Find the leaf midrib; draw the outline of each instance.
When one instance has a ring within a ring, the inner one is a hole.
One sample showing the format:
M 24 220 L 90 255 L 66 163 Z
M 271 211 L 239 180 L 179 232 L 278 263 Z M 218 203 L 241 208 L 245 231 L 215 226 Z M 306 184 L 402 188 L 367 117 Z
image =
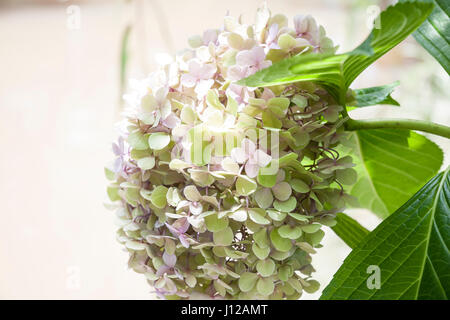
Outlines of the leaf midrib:
M 422 265 L 421 272 L 419 277 L 420 283 L 417 290 L 416 295 L 416 299 L 418 298 L 421 285 L 423 277 L 423 273 L 425 268 L 426 259 L 429 259 L 434 272 L 435 272 L 435 270 L 430 258 L 428 254 L 428 250 L 431 236 L 431 232 L 434 221 L 438 200 L 442 191 L 446 178 L 450 170 L 450 166 L 444 173 L 442 176 L 439 186 L 436 192 L 435 198 L 433 204 L 431 215 L 431 221 L 429 226 L 427 241 L 426 245 L 426 249 Z M 437 277 L 439 285 L 443 289 L 442 285 L 440 282 L 439 278 Z M 447 298 L 445 291 L 443 291 L 444 296 Z

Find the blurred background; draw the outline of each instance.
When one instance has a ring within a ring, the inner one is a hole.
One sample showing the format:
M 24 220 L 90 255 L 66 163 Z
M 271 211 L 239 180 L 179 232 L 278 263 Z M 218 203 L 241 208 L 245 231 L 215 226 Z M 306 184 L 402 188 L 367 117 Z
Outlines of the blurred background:
M 120 99 L 129 78 L 142 78 L 154 69 L 157 61 L 166 53 L 172 54 L 185 47 L 189 36 L 202 33 L 204 29 L 220 27 L 227 11 L 236 16 L 243 15 L 244 21 L 251 22 L 262 0 L 190 0 L 91 0 L 87 1 L 63 0 L 38 1 L 0 0 L 0 148 L 0 201 L 1 205 L 0 258 L 0 299 L 154 299 L 143 276 L 126 269 L 127 255 L 116 241 L 113 213 L 103 207 L 106 196 L 103 168 L 112 158 L 111 143 L 115 136 L 114 123 L 119 119 Z M 372 116 L 426 119 L 448 125 L 450 121 L 448 77 L 438 64 L 411 37 L 368 69 L 355 83 L 354 87 L 374 86 L 401 80 L 401 85 L 393 95 L 401 104 L 401 108 L 384 106 L 359 110 L 353 114 L 356 119 Z M 395 1 L 363 0 L 267 0 L 272 12 L 285 14 L 291 18 L 296 14 L 312 14 L 343 52 L 358 45 L 370 31 L 370 24 L 380 10 Z M 351 250 L 328 229 L 322 249 L 314 256 L 313 264 L 317 270 L 315 277 L 325 287 Z M 380 221 L 369 212 L 354 209 L 350 214 L 372 230 Z M 448 140 L 431 137 L 448 153 L 450 145 Z M 314 299 L 320 297 L 320 291 L 312 295 L 304 295 L 301 299 Z M 450 162 L 446 156 L 445 167 Z

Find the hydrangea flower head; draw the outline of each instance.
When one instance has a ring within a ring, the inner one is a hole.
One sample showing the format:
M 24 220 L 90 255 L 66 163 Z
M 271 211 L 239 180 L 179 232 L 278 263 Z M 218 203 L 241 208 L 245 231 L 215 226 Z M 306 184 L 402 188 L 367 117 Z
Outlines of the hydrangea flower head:
M 324 89 L 313 83 L 298 83 L 262 88 L 253 88 L 237 85 L 237 81 L 290 56 L 335 51 L 331 41 L 311 16 L 296 15 L 291 28 L 284 15 L 272 15 L 267 8 L 260 8 L 254 25 L 247 25 L 230 16 L 225 17 L 222 29 L 211 29 L 189 39 L 191 48 L 182 52 L 171 62 L 142 80 L 132 82 L 132 91 L 125 97 L 129 107 L 125 113 L 125 129 L 113 146 L 114 164 L 105 171 L 109 180 L 108 196 L 115 205 L 119 227 L 116 238 L 130 254 L 129 267 L 144 275 L 158 297 L 184 299 L 203 297 L 229 299 L 298 299 L 303 291 L 314 292 L 320 285 L 313 277 L 312 256 L 321 245 L 322 225 L 333 226 L 335 216 L 350 198 L 342 188 L 354 175 L 350 158 L 340 158 L 335 149 L 342 135 L 340 107 Z

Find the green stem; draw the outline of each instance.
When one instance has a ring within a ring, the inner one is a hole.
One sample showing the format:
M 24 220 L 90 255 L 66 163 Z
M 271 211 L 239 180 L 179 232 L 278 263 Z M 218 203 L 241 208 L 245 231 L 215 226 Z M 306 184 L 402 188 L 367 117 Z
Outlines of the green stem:
M 360 120 L 348 119 L 345 123 L 345 129 L 349 131 L 363 130 L 368 129 L 383 129 L 387 128 L 415 130 L 429 133 L 441 136 L 450 139 L 450 127 L 426 121 L 421 120 L 403 119 L 380 119 Z

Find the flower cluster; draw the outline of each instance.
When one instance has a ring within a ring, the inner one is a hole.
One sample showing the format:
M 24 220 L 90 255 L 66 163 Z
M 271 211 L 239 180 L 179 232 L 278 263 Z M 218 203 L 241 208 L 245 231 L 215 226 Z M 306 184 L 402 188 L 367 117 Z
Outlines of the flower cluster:
M 311 264 L 311 256 L 320 245 L 324 233 L 320 227 L 333 225 L 335 216 L 352 198 L 344 193 L 342 185 L 353 183 L 356 177 L 350 157 L 340 157 L 335 148 L 343 134 L 341 108 L 325 90 L 313 83 L 299 83 L 262 88 L 252 88 L 239 85 L 235 82 L 284 58 L 296 55 L 335 51 L 333 44 L 311 16 L 295 16 L 293 28 L 289 27 L 287 18 L 282 15 L 272 15 L 265 7 L 258 11 L 255 25 L 247 25 L 228 15 L 221 30 L 210 30 L 189 40 L 191 48 L 177 55 L 175 60 L 143 80 L 132 82 L 133 91 L 125 97 L 129 105 L 121 135 L 113 147 L 116 159 L 112 167 L 105 170 L 110 183 L 108 194 L 116 210 L 119 226 L 117 237 L 130 254 L 129 266 L 146 277 L 157 295 L 163 298 L 191 298 L 195 296 L 232 299 L 298 299 L 303 291 L 314 292 L 320 284 L 310 276 L 315 271 Z

